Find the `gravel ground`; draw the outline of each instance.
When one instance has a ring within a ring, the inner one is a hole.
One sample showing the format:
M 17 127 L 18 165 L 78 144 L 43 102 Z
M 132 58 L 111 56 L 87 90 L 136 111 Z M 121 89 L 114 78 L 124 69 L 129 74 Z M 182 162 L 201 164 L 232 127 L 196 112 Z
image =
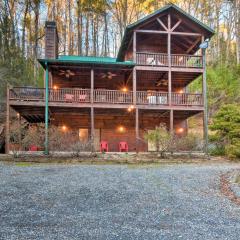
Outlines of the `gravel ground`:
M 145 240 L 152 239 L 185 239 L 202 239 L 206 240 L 217 239 L 239 239 L 240 231 L 240 207 L 231 202 L 222 195 L 219 190 L 219 174 L 240 166 L 236 164 L 188 165 L 150 165 L 142 167 L 122 165 L 37 165 L 25 166 L 0 164 L 0 239 L 32 239 L 88 239 L 101 240 L 117 239 L 132 240 L 141 239 Z
M 231 189 L 235 194 L 236 196 L 240 198 L 240 181 L 239 183 L 240 177 L 240 170 L 238 167 L 238 169 L 233 171 L 233 172 L 230 173 L 230 179 Z

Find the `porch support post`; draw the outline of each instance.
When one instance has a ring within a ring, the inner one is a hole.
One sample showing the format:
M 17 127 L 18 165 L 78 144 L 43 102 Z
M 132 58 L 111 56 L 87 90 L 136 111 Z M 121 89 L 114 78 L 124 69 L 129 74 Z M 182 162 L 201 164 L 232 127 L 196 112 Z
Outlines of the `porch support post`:
M 94 146 L 94 109 L 95 108 L 91 107 L 91 148 L 93 153 L 95 151 Z
M 202 48 L 202 63 L 203 67 L 202 84 L 203 102 L 204 103 L 203 120 L 204 145 L 204 150 L 205 154 L 208 154 L 208 111 L 207 88 L 207 84 L 206 67 L 206 48 Z M 203 43 L 205 39 L 204 40 L 204 36 L 202 36 L 201 42 Z
M 204 70 L 203 75 L 203 88 L 204 106 L 204 144 L 204 151 L 207 155 L 208 153 L 208 111 L 207 94 L 207 90 L 206 73 L 206 51 L 204 48 L 203 53 L 203 66 Z
M 135 124 L 135 128 L 136 142 L 136 151 L 138 154 L 139 150 L 139 110 L 140 109 L 136 108 Z
M 168 72 L 168 103 L 170 107 L 172 104 L 172 75 L 171 68 Z
M 5 153 L 8 154 L 9 154 L 9 150 L 10 136 L 10 113 L 9 98 L 9 86 L 7 86 L 7 93 L 6 108 L 6 123 L 5 138 Z
M 46 61 L 45 66 L 46 64 L 45 77 L 45 145 L 44 143 L 45 147 L 45 152 L 44 150 L 45 155 L 48 155 L 49 153 L 49 141 L 48 136 L 49 138 L 48 133 L 48 123 L 49 115 L 48 117 L 49 109 L 48 103 L 49 97 L 49 76 L 48 65 Z
M 91 94 L 90 98 L 91 102 L 91 151 L 93 152 L 95 151 L 94 146 L 94 131 L 95 133 L 94 128 L 94 110 L 93 106 L 94 100 L 94 69 L 91 69 Z
M 172 83 L 171 66 L 171 18 L 169 13 L 168 16 L 168 42 L 167 46 L 168 52 L 168 64 L 169 68 L 168 75 L 168 101 L 170 107 L 172 104 Z
M 91 94 L 90 98 L 91 100 L 91 104 L 93 104 L 94 100 L 94 69 L 91 69 L 91 93 L 89 94 Z
M 19 127 L 18 132 L 18 136 L 19 140 L 17 141 L 19 141 L 19 145 L 20 149 L 19 149 L 20 151 L 22 147 L 21 144 L 22 146 L 21 137 L 21 116 L 18 112 L 17 118 L 18 116 L 18 129 Z
M 170 113 L 170 133 L 172 137 L 174 134 L 174 130 L 173 119 L 174 115 L 173 117 L 173 111 L 171 108 Z
M 137 89 L 136 82 L 136 67 L 134 67 L 133 70 L 133 103 L 136 108 L 136 93 Z
M 136 64 L 136 31 L 134 31 L 133 34 L 133 60 Z

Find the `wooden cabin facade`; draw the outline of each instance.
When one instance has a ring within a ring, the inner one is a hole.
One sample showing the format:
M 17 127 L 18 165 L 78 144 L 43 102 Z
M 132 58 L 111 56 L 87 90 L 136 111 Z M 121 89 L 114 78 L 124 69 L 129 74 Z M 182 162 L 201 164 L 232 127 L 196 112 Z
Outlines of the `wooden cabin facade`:
M 149 146 L 143 140 L 144 133 L 153 129 L 161 123 L 165 123 L 171 133 L 187 134 L 187 119 L 195 114 L 204 113 L 204 92 L 196 93 L 189 92 L 188 85 L 197 78 L 203 75 L 204 70 L 202 53 L 199 49 L 200 43 L 213 35 L 213 30 L 175 6 L 171 4 L 136 22 L 127 27 L 117 57 L 113 58 L 107 57 L 58 56 L 58 41 L 57 28 L 55 22 L 46 22 L 46 38 L 45 59 L 38 59 L 45 71 L 45 88 L 13 87 L 8 90 L 7 133 L 9 132 L 9 106 L 16 111 L 29 122 L 45 122 L 47 132 L 48 123 L 60 126 L 65 126 L 95 141 L 95 151 L 99 151 L 99 141 L 107 141 L 109 145 L 109 151 L 118 152 L 118 142 L 127 141 L 130 151 L 149 151 Z M 6 141 L 8 150 L 9 138 L 7 134 Z M 48 142 L 46 131 L 46 151 Z

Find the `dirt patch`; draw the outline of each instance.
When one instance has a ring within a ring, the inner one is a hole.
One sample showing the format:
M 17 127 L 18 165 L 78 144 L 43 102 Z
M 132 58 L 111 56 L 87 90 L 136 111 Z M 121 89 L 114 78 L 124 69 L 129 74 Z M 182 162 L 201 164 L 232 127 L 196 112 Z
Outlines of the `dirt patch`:
M 225 174 L 222 174 L 220 178 L 220 188 L 222 193 L 229 199 L 233 202 L 237 204 L 238 205 L 240 205 L 240 197 L 237 196 L 231 188 L 230 177 L 233 171 L 231 171 Z

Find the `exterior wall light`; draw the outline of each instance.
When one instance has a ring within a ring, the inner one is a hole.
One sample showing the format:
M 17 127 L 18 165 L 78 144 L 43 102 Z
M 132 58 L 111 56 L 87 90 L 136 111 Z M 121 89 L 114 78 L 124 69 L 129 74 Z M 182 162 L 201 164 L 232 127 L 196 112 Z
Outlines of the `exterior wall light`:
M 123 87 L 122 90 L 123 92 L 127 92 L 128 90 L 128 88 L 127 87 Z
M 119 126 L 118 129 L 119 132 L 122 133 L 125 131 L 125 127 L 123 126 Z
M 184 132 L 184 128 L 179 128 L 175 131 L 179 134 L 182 134 Z
M 57 84 L 56 86 L 55 84 L 53 87 L 54 90 L 57 90 L 58 88 Z
M 67 128 L 64 124 L 61 128 L 63 132 L 66 132 L 67 130 Z

